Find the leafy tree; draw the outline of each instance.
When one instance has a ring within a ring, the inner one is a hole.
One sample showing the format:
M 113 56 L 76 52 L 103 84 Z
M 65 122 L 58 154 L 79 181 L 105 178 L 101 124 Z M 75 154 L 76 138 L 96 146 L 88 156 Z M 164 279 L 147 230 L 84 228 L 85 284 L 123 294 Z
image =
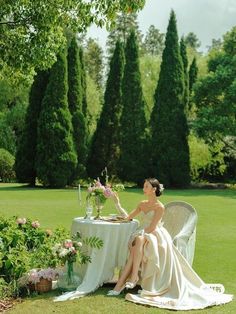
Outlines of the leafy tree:
M 9 182 L 13 179 L 15 178 L 14 167 L 15 158 L 14 157 L 11 153 L 6 150 L 2 148 L 0 148 L 0 178 L 2 182 Z
M 204 140 L 199 138 L 192 133 L 191 133 L 189 137 L 190 158 L 191 172 L 191 177 L 193 181 L 197 181 L 206 180 L 215 176 L 220 175 L 222 176 L 226 169 L 226 165 L 224 159 L 224 155 L 222 151 L 222 144 L 218 143 L 211 145 L 207 144 Z
M 103 66 L 104 68 L 103 61 L 103 51 L 102 49 L 96 41 L 95 39 L 89 38 L 86 45 L 85 52 L 85 60 L 86 66 L 88 73 L 97 85 L 98 88 L 101 89 L 103 84 Z
M 68 101 L 70 112 L 72 117 L 73 135 L 73 139 L 78 161 L 76 169 L 71 178 L 72 182 L 80 177 L 85 177 L 86 171 L 87 145 L 87 135 L 86 120 L 82 109 L 87 110 L 86 94 L 86 82 L 84 70 L 82 48 L 78 47 L 75 36 L 73 36 L 68 52 Z
M 190 172 L 189 149 L 187 140 L 188 134 L 188 128 L 184 108 L 183 98 L 184 94 L 184 76 L 183 65 L 180 54 L 176 24 L 176 18 L 173 10 L 171 13 L 165 41 L 165 48 L 163 52 L 161 68 L 158 82 L 154 98 L 155 102 L 150 121 L 152 138 L 151 142 L 152 152 L 152 174 L 158 177 L 166 186 L 181 187 L 188 185 L 190 181 Z
M 38 123 L 38 131 L 37 154 L 36 165 L 37 175 L 39 179 L 45 186 L 58 187 L 63 187 L 68 183 L 69 179 L 74 171 L 77 163 L 77 159 L 74 149 L 72 133 L 71 115 L 68 106 L 67 94 L 68 92 L 68 75 L 65 49 L 62 49 L 56 62 L 51 69 L 49 80 L 43 100 Z
M 37 67 L 41 69 L 50 67 L 55 62 L 57 54 L 61 45 L 65 43 L 64 29 L 68 28 L 74 31 L 83 32 L 87 27 L 93 23 L 101 27 L 105 25 L 109 28 L 117 13 L 121 11 L 125 12 L 130 11 L 135 12 L 144 6 L 146 0 L 139 0 L 135 1 L 129 0 L 125 1 L 121 0 L 108 1 L 104 0 L 95 0 L 91 1 L 83 0 L 79 1 L 75 0 L 67 1 L 62 0 L 50 1 L 23 1 L 19 0 L 13 1 L 1 0 L 0 23 L 0 40 L 1 44 L 0 49 L 0 67 L 5 66 L 5 74 L 12 73 L 19 70 L 24 73 L 28 73 L 32 68 Z
M 208 52 L 210 52 L 212 50 L 218 50 L 222 49 L 223 44 L 221 39 L 220 38 L 218 39 L 212 39 L 212 43 L 211 46 L 208 46 Z
M 148 171 L 147 158 L 147 135 L 146 133 L 147 123 L 145 115 L 145 103 L 142 90 L 141 81 L 141 75 L 139 67 L 139 60 L 137 40 L 134 30 L 133 30 L 128 38 L 125 50 L 125 60 L 126 60 L 122 85 L 122 101 L 123 109 L 121 119 L 121 136 L 119 170 L 119 175 L 121 179 L 134 182 L 140 184 L 147 175 Z
M 115 50 L 112 58 L 110 62 L 110 71 L 108 76 L 104 98 L 104 103 L 99 121 L 92 142 L 90 154 L 88 161 L 88 165 L 87 169 L 90 177 L 98 177 L 102 171 L 106 166 L 112 175 L 117 175 L 117 162 L 119 158 L 119 141 L 120 119 L 122 109 L 121 98 L 121 87 L 124 68 L 124 56 L 123 47 L 121 43 L 117 41 Z
M 119 40 L 124 44 L 126 44 L 127 39 L 129 36 L 131 30 L 135 30 L 139 45 L 141 46 L 142 40 L 142 35 L 139 29 L 138 23 L 137 20 L 137 14 L 135 13 L 122 13 L 117 16 L 116 23 L 114 27 L 110 32 L 108 36 L 107 42 L 108 52 L 108 58 L 113 55 L 113 51 L 114 51 L 117 40 Z
M 36 159 L 36 149 L 38 137 L 37 129 L 38 127 L 38 121 L 41 110 L 41 105 L 45 92 L 48 83 L 49 71 L 38 71 L 33 83 L 31 89 L 29 97 L 29 106 L 28 106 L 25 118 L 25 127 L 21 138 L 20 138 L 17 150 L 15 168 L 18 181 L 28 183 L 31 185 L 35 185 L 35 181 L 37 176 L 36 171 L 36 167 L 35 163 Z
M 86 93 L 87 99 L 87 112 L 86 117 L 88 128 L 88 143 L 91 143 L 91 139 L 95 131 L 97 126 L 97 122 L 100 116 L 102 107 L 101 100 L 102 96 L 101 92 L 97 87 L 96 83 L 93 81 L 89 75 L 86 76 L 87 84 L 87 89 Z
M 186 45 L 191 47 L 196 50 L 201 46 L 201 43 L 197 37 L 195 33 L 191 32 L 189 32 L 185 37 L 185 41 Z
M 147 53 L 153 55 L 161 55 L 164 48 L 164 34 L 160 32 L 161 31 L 154 26 L 155 25 L 150 25 L 150 26 L 147 33 L 145 37 L 144 44 L 143 43 L 145 53 Z
M 144 54 L 144 55 L 140 57 L 140 64 L 141 78 L 142 88 L 146 104 L 145 110 L 147 119 L 149 121 L 153 106 L 153 96 L 155 92 L 157 79 L 159 75 L 160 70 L 161 58 L 160 56 L 153 56 L 148 54 Z
M 208 67 L 209 72 L 207 76 L 199 80 L 196 84 L 195 93 L 195 97 L 194 97 L 197 108 L 197 118 L 195 122 L 195 127 L 199 135 L 204 138 L 208 142 L 223 141 L 227 146 L 231 146 L 228 140 L 229 139 L 236 136 L 236 122 L 235 118 L 236 114 L 236 83 L 235 79 L 236 75 L 236 57 L 235 59 L 236 45 L 235 39 L 236 33 L 236 26 L 224 36 L 223 51 L 212 51 L 209 56 Z M 231 148 L 235 150 L 234 144 Z

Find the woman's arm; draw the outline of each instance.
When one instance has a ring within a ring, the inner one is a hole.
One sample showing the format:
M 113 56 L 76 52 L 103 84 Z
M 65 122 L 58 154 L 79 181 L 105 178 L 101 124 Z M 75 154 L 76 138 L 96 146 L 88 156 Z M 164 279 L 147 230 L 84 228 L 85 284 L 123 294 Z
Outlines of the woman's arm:
M 141 209 L 140 210 L 140 205 L 138 205 L 138 207 L 129 214 L 124 210 L 126 209 L 123 209 L 120 203 L 120 201 L 117 193 L 114 193 L 112 197 L 115 203 L 116 208 L 117 208 L 121 215 L 125 217 L 128 220 L 130 220 L 134 218 L 139 213 Z
M 139 214 L 141 210 L 140 205 L 140 203 L 137 208 L 132 211 L 127 217 L 128 220 L 131 220 L 132 219 Z
M 155 213 L 153 218 L 152 221 L 149 226 L 144 229 L 145 234 L 146 233 L 150 233 L 155 230 L 158 223 L 162 217 L 164 212 L 164 207 L 162 207 L 158 206 L 155 210 Z

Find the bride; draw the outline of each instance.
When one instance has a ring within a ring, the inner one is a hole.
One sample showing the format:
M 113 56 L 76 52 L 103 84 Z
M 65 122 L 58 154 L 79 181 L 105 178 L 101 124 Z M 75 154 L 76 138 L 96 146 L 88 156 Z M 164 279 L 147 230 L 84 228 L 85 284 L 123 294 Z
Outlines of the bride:
M 163 187 L 156 178 L 150 178 L 145 180 L 143 188 L 144 193 L 147 197 L 147 201 L 142 201 L 134 211 L 127 215 L 126 219 L 130 220 L 139 215 L 140 219 L 140 226 L 131 237 L 129 244 L 130 253 L 128 260 L 118 281 L 114 289 L 108 292 L 108 296 L 117 296 L 125 289 L 132 289 L 139 283 L 142 289 L 138 294 L 126 294 L 126 300 L 137 303 L 163 308 L 175 310 L 182 310 L 201 309 L 210 306 L 222 304 L 229 302 L 233 299 L 232 295 L 225 294 L 214 291 L 210 286 L 204 283 L 173 244 L 170 235 L 164 227 L 161 220 L 165 210 L 164 205 L 157 199 L 162 193 Z M 114 194 L 113 199 L 119 211 L 124 213 L 124 209 L 122 208 L 117 194 Z

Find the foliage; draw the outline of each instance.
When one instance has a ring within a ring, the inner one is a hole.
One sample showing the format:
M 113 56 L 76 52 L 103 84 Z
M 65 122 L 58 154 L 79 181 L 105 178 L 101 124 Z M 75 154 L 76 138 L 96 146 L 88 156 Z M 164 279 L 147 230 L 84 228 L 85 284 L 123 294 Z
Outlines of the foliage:
M 235 82 L 236 70 L 235 41 L 236 27 L 235 27 L 224 36 L 224 42 L 223 44 L 224 50 L 220 51 L 212 50 L 209 57 L 208 66 L 209 72 L 205 78 L 203 78 L 196 83 L 195 92 L 195 100 L 197 107 L 197 118 L 195 122 L 195 128 L 200 136 L 204 138 L 209 142 L 214 142 L 217 140 L 225 141 L 226 145 L 225 136 L 236 136 L 236 122 L 235 118 L 236 110 L 236 80 Z
M 0 246 L 1 250 L 0 257 L 0 275 L 5 281 L 0 283 L 0 297 L 2 298 L 6 292 L 6 289 L 10 290 L 11 296 L 15 293 L 18 288 L 25 285 L 30 282 L 37 283 L 41 277 L 45 278 L 52 279 L 60 273 L 54 268 L 63 266 L 67 259 L 72 258 L 74 262 L 77 259 L 78 264 L 85 263 L 90 261 L 90 256 L 87 255 L 86 250 L 82 248 L 83 243 L 88 247 L 102 248 L 103 242 L 99 238 L 95 237 L 82 238 L 80 234 L 73 235 L 73 242 L 70 240 L 64 240 L 69 238 L 68 232 L 63 228 L 56 228 L 54 231 L 41 229 L 39 222 L 24 218 L 18 218 L 15 216 L 9 218 L 1 217 L 0 224 Z M 11 289 L 13 281 L 15 284 L 14 289 Z M 63 243 L 62 247 L 59 243 Z M 66 255 L 64 251 L 66 249 Z
M 144 0 L 133 1 L 129 0 L 125 1 L 121 0 L 110 1 L 100 0 L 89 1 L 83 0 L 79 1 L 75 0 L 68 1 L 60 0 L 46 2 L 38 1 L 23 1 L 19 0 L 11 2 L 5 0 L 1 2 L 0 23 L 0 48 L 0 67 L 6 66 L 6 75 L 9 70 L 9 76 L 16 71 L 27 73 L 34 67 L 42 69 L 50 67 L 55 61 L 60 48 L 65 42 L 64 30 L 67 28 L 81 32 L 93 23 L 101 27 L 105 25 L 109 27 L 119 11 L 135 11 L 143 7 L 145 2 Z
M 224 160 L 224 156 L 222 152 L 222 145 L 216 144 L 213 147 L 204 142 L 204 140 L 197 137 L 190 133 L 189 139 L 190 159 L 191 173 L 191 177 L 193 181 L 197 181 L 206 180 L 211 177 L 217 175 L 221 175 L 225 172 L 226 166 Z
M 120 148 L 119 173 L 119 177 L 123 180 L 134 182 L 140 184 L 147 175 L 148 172 L 146 159 L 147 149 L 147 123 L 145 115 L 145 105 L 146 107 L 141 84 L 141 76 L 139 64 L 139 59 L 137 39 L 134 31 L 131 31 L 125 49 L 125 62 L 124 74 L 122 84 L 122 103 L 123 109 L 121 117 L 120 136 Z
M 184 94 L 184 75 L 183 66 L 180 54 L 176 24 L 175 12 L 172 10 L 166 36 L 165 47 L 163 54 L 161 68 L 158 82 L 154 98 L 155 100 L 150 122 L 152 141 L 151 139 L 152 155 L 152 175 L 158 177 L 166 186 L 181 187 L 188 185 L 190 181 L 189 149 L 187 140 L 188 132 L 187 122 L 184 110 L 183 98 Z
M 131 30 L 134 30 L 136 34 L 139 47 L 141 47 L 142 41 L 142 35 L 139 29 L 138 23 L 137 20 L 137 14 L 135 13 L 126 13 L 126 12 L 118 15 L 117 17 L 115 26 L 111 30 L 108 36 L 107 43 L 106 42 L 108 53 L 108 59 L 110 59 L 114 52 L 115 47 L 116 43 L 118 40 L 123 44 L 125 45 L 130 34 Z
M 9 152 L 6 150 L 2 148 L 0 148 L 0 178 L 2 182 L 9 182 L 15 178 L 14 166 L 15 160 L 14 156 Z
M 121 95 L 121 88 L 124 66 L 124 54 L 122 45 L 118 40 L 114 53 L 110 62 L 110 71 L 108 76 L 104 98 L 104 102 L 101 114 L 92 140 L 90 152 L 87 165 L 87 171 L 90 177 L 95 177 L 99 176 L 102 170 L 107 166 L 110 172 L 117 176 L 117 162 L 119 158 L 120 148 L 119 136 L 120 128 L 120 118 L 122 110 Z
M 29 87 L 24 81 L 17 85 L 13 85 L 7 80 L 1 80 L 0 83 L 0 143 L 0 147 L 8 150 L 11 154 L 15 155 L 16 151 L 16 147 L 18 143 L 19 138 L 23 132 L 25 115 L 26 110 L 28 103 L 28 95 Z
M 93 80 L 88 74 L 86 77 L 87 85 L 87 89 L 86 93 L 87 99 L 87 114 L 86 116 L 88 128 L 88 142 L 90 143 L 97 126 L 97 122 L 99 118 L 101 111 L 102 108 L 101 103 L 102 94 L 100 90 L 98 88 L 96 84 Z
M 183 36 L 180 41 L 180 53 L 183 65 L 184 77 L 184 90 L 183 103 L 185 107 L 186 116 L 188 114 L 189 104 L 189 80 L 188 67 L 188 63 L 187 52 L 185 42 Z
M 73 182 L 81 177 L 85 177 L 86 173 L 87 144 L 87 131 L 85 117 L 82 109 L 87 110 L 87 103 L 84 104 L 84 109 L 83 106 L 84 94 L 86 93 L 86 89 L 84 90 L 83 84 L 86 84 L 86 79 L 82 76 L 86 74 L 83 71 L 83 65 L 82 48 L 78 47 L 75 36 L 74 36 L 71 41 L 68 51 L 68 58 L 67 56 L 68 64 L 68 103 L 70 111 L 72 117 L 73 135 L 73 141 L 77 156 L 77 163 L 75 171 L 72 174 L 70 181 Z
M 193 89 L 193 86 L 197 79 L 198 71 L 197 63 L 196 61 L 196 57 L 194 57 L 189 69 L 189 92 L 191 93 Z
M 84 58 L 85 59 L 86 67 L 87 70 L 89 75 L 93 80 L 96 84 L 99 89 L 101 89 L 103 85 L 103 71 L 104 67 L 103 60 L 103 51 L 102 49 L 97 42 L 97 41 L 92 38 L 89 38 L 86 43 Z
M 157 80 L 159 76 L 161 60 L 161 56 L 154 56 L 146 54 L 144 54 L 140 59 L 140 60 L 141 82 L 146 105 L 145 111 L 147 119 L 148 121 L 150 117 L 153 107 L 153 96 L 155 92 L 156 84 Z
M 153 55 L 161 55 L 163 51 L 164 47 L 164 34 L 160 32 L 161 31 L 154 26 L 155 25 L 150 25 L 150 26 L 145 37 L 143 45 L 144 53 L 150 54 Z
M 29 103 L 25 117 L 24 129 L 20 138 L 18 144 L 16 155 L 16 162 L 15 166 L 16 174 L 18 181 L 28 183 L 35 186 L 36 175 L 36 167 L 35 163 L 36 159 L 36 149 L 38 137 L 38 121 L 41 109 L 41 105 L 45 92 L 48 82 L 49 75 L 49 71 L 38 71 L 34 79 L 34 81 L 31 87 L 29 98 Z
M 43 99 L 38 125 L 38 135 L 36 165 L 37 176 L 42 183 L 46 186 L 62 187 L 67 184 L 75 168 L 77 162 L 77 158 L 74 150 L 72 134 L 71 114 L 69 112 L 67 96 L 68 88 L 68 75 L 65 49 L 62 49 L 57 61 L 53 66 L 50 72 L 49 82 Z
M 184 40 L 186 45 L 189 46 L 194 49 L 197 50 L 197 48 L 199 48 L 201 44 L 195 33 L 191 32 L 190 32 L 185 36 Z
M 54 233 L 41 229 L 39 224 L 37 221 L 33 221 L 29 219 L 13 217 L 9 218 L 1 217 L 0 230 L 1 259 L 0 264 L 0 276 L 3 276 L 5 281 L 9 283 L 14 280 L 18 280 L 23 274 L 33 268 L 40 268 L 55 267 L 60 265 L 60 261 L 54 257 L 52 249 L 53 243 L 59 240 L 68 233 L 63 229 L 56 229 Z

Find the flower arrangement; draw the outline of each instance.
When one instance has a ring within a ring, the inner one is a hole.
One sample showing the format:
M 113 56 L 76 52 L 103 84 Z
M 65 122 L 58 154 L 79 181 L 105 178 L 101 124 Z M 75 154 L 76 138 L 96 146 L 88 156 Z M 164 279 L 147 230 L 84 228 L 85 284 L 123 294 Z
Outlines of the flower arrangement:
M 80 252 L 80 248 L 82 247 L 82 242 L 78 241 L 73 241 L 70 239 L 66 239 L 63 243 L 55 245 L 52 250 L 53 250 L 53 254 L 59 258 L 63 263 L 64 264 L 67 262 L 76 262 L 77 258 Z
M 94 218 L 97 219 L 102 218 L 100 217 L 100 213 L 101 209 L 108 198 L 112 197 L 112 195 L 116 192 L 118 192 L 124 190 L 124 186 L 121 184 L 117 184 L 113 186 L 111 186 L 107 180 L 105 185 L 102 185 L 98 177 L 97 181 L 96 179 L 91 187 L 91 184 L 88 189 L 87 201 L 92 200 L 93 200 L 94 203 L 97 209 L 97 216 Z
M 53 248 L 53 252 L 55 256 L 62 261 L 62 265 L 66 265 L 66 272 L 62 273 L 59 277 L 58 284 L 59 289 L 68 291 L 73 290 L 79 285 L 80 279 L 74 271 L 74 264 L 76 261 L 80 264 L 84 264 L 88 262 L 91 262 L 91 258 L 82 250 L 83 243 L 87 246 L 97 248 L 101 248 L 103 245 L 103 241 L 96 237 L 90 237 L 82 239 L 81 235 L 78 231 L 71 239 L 66 239 L 61 243 L 57 243 Z

